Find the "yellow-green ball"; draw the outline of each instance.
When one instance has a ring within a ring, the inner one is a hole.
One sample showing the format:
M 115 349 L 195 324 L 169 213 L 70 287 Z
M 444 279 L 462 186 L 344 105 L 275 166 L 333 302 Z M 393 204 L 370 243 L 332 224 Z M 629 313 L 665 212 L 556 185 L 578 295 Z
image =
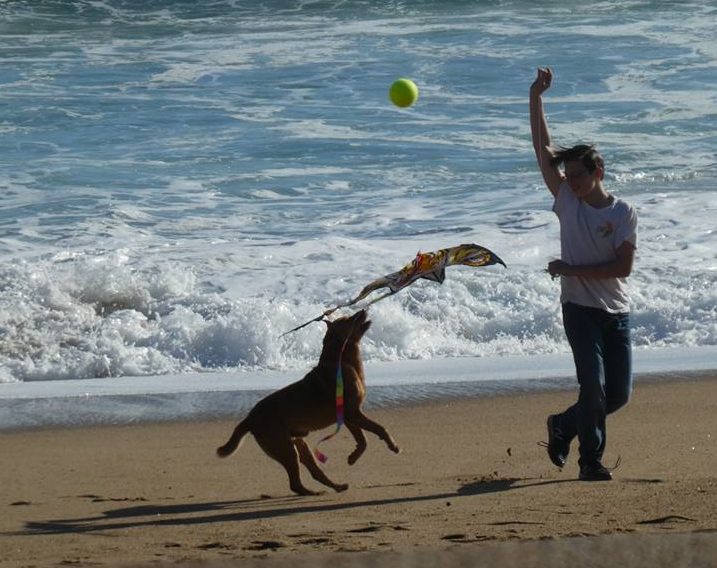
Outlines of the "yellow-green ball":
M 412 80 L 404 78 L 400 78 L 391 85 L 389 92 L 389 98 L 397 107 L 405 108 L 410 106 L 415 103 L 418 98 L 419 93 L 416 85 Z

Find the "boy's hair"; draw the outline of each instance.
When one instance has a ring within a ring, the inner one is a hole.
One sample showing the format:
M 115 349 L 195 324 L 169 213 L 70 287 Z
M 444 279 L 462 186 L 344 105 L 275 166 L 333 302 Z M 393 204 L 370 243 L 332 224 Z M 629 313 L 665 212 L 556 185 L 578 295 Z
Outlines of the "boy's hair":
M 573 161 L 579 161 L 584 165 L 588 172 L 592 174 L 598 167 L 604 170 L 604 159 L 594 146 L 582 144 L 568 148 L 564 147 L 560 147 L 553 152 L 553 156 L 551 160 L 551 165 L 558 165 Z

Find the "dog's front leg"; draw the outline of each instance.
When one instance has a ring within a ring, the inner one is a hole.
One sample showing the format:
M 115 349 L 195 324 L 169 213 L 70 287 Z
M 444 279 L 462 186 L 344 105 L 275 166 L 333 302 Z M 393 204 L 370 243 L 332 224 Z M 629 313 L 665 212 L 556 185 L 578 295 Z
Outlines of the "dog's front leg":
M 345 424 L 353 436 L 356 442 L 356 449 L 348 456 L 348 464 L 353 465 L 364 452 L 367 446 L 367 441 L 362 429 L 351 422 L 345 422 Z
M 386 443 L 390 450 L 391 450 L 395 453 L 399 453 L 400 449 L 385 428 L 368 417 L 359 409 L 346 414 L 346 423 L 353 423 L 353 425 L 373 433 Z

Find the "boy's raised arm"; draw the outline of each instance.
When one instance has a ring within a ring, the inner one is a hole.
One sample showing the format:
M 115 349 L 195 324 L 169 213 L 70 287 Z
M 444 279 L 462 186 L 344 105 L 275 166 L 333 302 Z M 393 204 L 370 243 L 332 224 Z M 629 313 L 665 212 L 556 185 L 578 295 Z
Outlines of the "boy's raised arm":
M 550 87 L 552 80 L 552 71 L 548 68 L 539 68 L 536 78 L 530 88 L 530 120 L 533 145 L 539 166 L 546 185 L 553 195 L 557 196 L 558 189 L 563 179 L 557 166 L 551 164 L 552 155 L 550 135 L 542 104 L 542 94 Z

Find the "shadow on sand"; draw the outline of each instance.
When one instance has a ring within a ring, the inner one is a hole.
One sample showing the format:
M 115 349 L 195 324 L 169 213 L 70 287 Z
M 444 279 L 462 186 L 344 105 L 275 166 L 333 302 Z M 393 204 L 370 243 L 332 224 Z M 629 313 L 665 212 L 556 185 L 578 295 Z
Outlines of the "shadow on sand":
M 110 509 L 95 517 L 25 522 L 24 530 L 13 533 L 22 535 L 86 533 L 110 531 L 141 527 L 202 525 L 210 523 L 237 522 L 274 518 L 291 515 L 328 512 L 385 505 L 451 499 L 515 490 L 560 483 L 572 482 L 574 480 L 525 480 L 513 478 L 485 479 L 462 485 L 456 491 L 423 495 L 418 494 L 387 499 L 321 503 L 306 503 L 306 498 L 297 496 L 169 505 L 143 505 Z

